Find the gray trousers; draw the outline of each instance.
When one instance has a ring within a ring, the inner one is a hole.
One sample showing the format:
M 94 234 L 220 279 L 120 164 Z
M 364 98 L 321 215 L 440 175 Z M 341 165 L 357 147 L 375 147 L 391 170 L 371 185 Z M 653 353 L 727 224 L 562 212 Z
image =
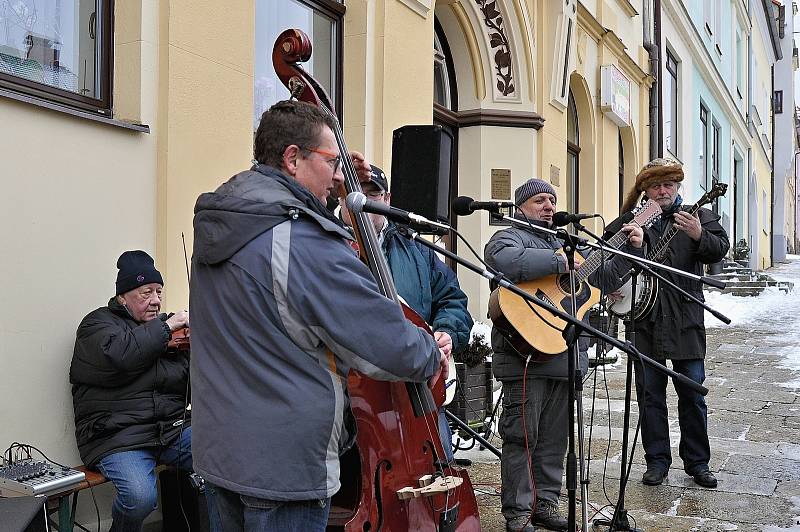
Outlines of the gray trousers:
M 528 449 L 525 442 L 522 419 L 523 405 L 523 384 L 522 380 L 503 382 L 503 409 L 499 422 L 499 433 L 503 440 L 501 463 L 501 493 L 502 513 L 507 520 L 522 516 L 528 516 L 532 511 L 533 493 L 528 466 L 528 450 L 530 450 L 531 467 L 537 500 L 545 500 L 558 505 L 568 441 L 568 418 L 569 410 L 567 381 L 539 378 L 529 379 L 525 389 L 525 426 L 528 435 Z

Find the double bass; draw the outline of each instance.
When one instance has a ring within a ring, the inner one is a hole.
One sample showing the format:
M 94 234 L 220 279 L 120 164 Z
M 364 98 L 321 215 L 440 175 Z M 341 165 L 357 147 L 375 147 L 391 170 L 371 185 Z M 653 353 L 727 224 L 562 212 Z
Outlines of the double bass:
M 358 431 L 355 446 L 340 458 L 341 489 L 332 499 L 327 530 L 356 531 L 419 531 L 464 532 L 480 530 L 477 504 L 469 477 L 466 471 L 447 461 L 438 430 L 438 409 L 444 401 L 444 386 L 441 377 L 431 386 L 425 384 L 378 381 L 352 371 L 348 381 L 349 396 Z M 288 29 L 278 36 L 273 49 L 273 63 L 276 73 L 295 99 L 319 106 L 339 124 L 324 88 L 298 65 L 311 57 L 311 41 L 302 30 Z M 380 248 L 375 230 L 366 213 L 352 213 L 353 227 L 361 257 L 371 270 L 382 292 L 402 306 L 407 319 L 420 327 L 428 328 L 423 320 L 400 301 L 387 263 Z M 342 158 L 344 184 L 337 193 L 341 198 L 349 193 L 361 191 L 361 185 L 340 128 L 333 130 Z

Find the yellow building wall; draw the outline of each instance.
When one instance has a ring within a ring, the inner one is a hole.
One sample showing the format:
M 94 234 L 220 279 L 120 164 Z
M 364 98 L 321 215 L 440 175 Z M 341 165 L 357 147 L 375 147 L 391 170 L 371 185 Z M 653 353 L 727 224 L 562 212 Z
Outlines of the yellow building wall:
M 164 275 L 168 295 L 165 303 L 172 311 L 188 306 L 188 285 L 181 234 L 185 234 L 187 253 L 191 260 L 193 207 L 199 194 L 214 189 L 233 175 L 251 167 L 253 134 L 252 127 L 255 0 L 231 0 L 223 3 L 212 0 L 157 2 L 161 29 L 159 42 L 160 64 L 160 80 L 158 95 L 163 125 L 157 132 L 159 142 L 158 165 L 158 201 L 156 214 L 158 265 Z
M 756 269 L 765 269 L 771 267 L 771 256 L 770 252 L 772 219 L 771 218 L 771 171 L 772 147 L 770 147 L 772 126 L 771 103 L 771 75 L 770 60 L 767 47 L 772 47 L 769 35 L 764 33 L 759 24 L 754 24 L 752 37 L 753 63 L 755 70 L 752 83 L 752 103 L 758 114 L 758 123 L 754 112 L 753 115 L 755 134 L 751 134 L 751 151 L 755 176 L 756 190 L 749 190 L 747 194 L 755 196 L 757 207 L 756 215 L 751 218 L 757 226 L 749 228 L 749 234 L 757 240 Z

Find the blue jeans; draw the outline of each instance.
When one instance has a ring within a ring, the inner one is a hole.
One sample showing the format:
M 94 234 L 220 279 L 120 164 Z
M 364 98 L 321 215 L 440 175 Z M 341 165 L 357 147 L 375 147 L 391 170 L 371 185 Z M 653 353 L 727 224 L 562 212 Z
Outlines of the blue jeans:
M 666 401 L 666 392 L 668 376 L 645 364 L 637 363 L 635 375 L 641 427 L 642 442 L 645 452 L 647 467 L 664 471 L 668 470 L 672 462 L 670 447 L 668 413 Z M 707 407 L 703 396 L 672 379 L 678 398 L 678 418 L 680 430 L 679 454 L 684 464 L 684 469 L 687 474 L 692 475 L 707 470 L 710 457 L 710 447 L 707 430 Z M 700 384 L 705 381 L 704 362 L 701 358 L 692 360 L 672 360 L 672 369 L 677 372 Z
M 452 439 L 452 432 L 446 416 L 444 412 L 444 406 L 439 410 L 438 417 L 438 421 L 440 438 L 445 452 L 445 458 L 447 462 L 452 462 L 454 458 Z
M 214 508 L 210 511 L 213 514 L 211 532 L 325 532 L 330 508 L 330 499 L 298 501 L 278 501 L 258 498 L 239 494 L 212 484 L 207 483 L 207 490 L 210 490 Z
M 155 467 L 160 464 L 176 466 L 182 469 L 191 470 L 192 466 L 191 445 L 191 426 L 182 431 L 182 435 L 168 445 L 114 453 L 103 458 L 97 465 L 97 469 L 114 484 L 117 494 L 112 507 L 112 515 L 113 521 L 110 532 L 140 532 L 145 518 L 157 507 L 157 493 Z

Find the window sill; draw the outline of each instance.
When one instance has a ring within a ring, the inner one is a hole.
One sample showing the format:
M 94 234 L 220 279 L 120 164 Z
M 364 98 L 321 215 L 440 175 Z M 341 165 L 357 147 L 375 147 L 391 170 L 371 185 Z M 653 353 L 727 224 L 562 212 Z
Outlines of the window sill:
M 30 104 L 55 111 L 90 120 L 116 127 L 144 133 L 150 133 L 150 126 L 143 124 L 135 124 L 89 112 L 76 109 L 50 101 L 32 96 L 22 94 L 5 89 L 0 88 L 0 96 L 21 102 Z

